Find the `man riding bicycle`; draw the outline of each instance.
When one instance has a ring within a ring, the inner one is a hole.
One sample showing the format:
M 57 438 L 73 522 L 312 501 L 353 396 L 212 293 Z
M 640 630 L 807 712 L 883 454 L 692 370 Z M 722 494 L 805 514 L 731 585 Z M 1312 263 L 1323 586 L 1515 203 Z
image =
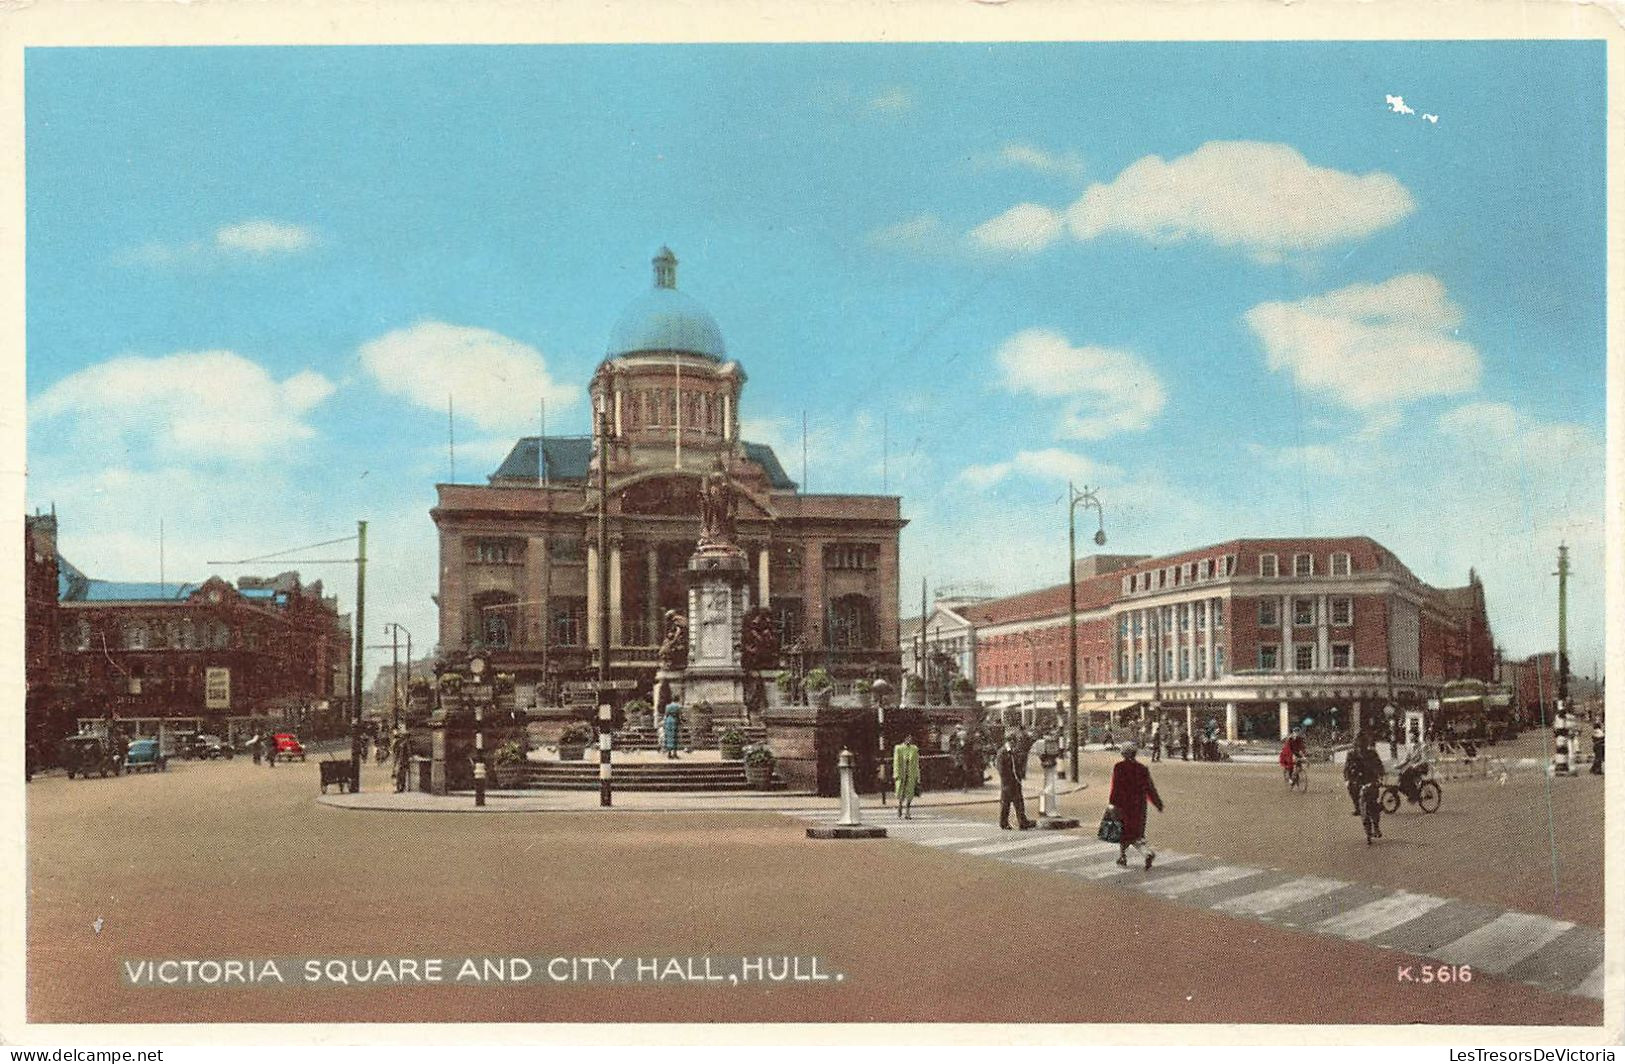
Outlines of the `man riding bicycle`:
M 1373 747 L 1373 738 L 1369 732 L 1362 732 L 1357 739 L 1355 748 L 1349 752 L 1344 768 L 1344 776 L 1348 783 L 1348 790 L 1354 805 L 1353 815 L 1363 815 L 1368 819 L 1370 835 L 1381 838 L 1380 823 L 1381 810 L 1378 792 L 1386 771 L 1382 759 Z
M 1283 745 L 1279 757 L 1285 780 L 1290 784 L 1302 770 L 1306 755 L 1306 742 L 1300 729 L 1294 728 Z

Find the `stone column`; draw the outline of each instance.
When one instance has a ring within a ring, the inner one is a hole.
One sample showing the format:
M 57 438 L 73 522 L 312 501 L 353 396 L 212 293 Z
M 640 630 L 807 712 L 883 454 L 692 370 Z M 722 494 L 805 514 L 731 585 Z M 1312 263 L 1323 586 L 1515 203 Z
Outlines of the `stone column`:
M 1324 670 L 1330 668 L 1330 651 L 1329 602 L 1326 594 L 1317 597 L 1317 668 Z
M 589 539 L 587 546 L 586 591 L 586 612 L 587 630 L 584 644 L 589 648 L 598 647 L 599 617 L 600 604 L 598 600 L 598 589 L 599 555 L 595 540 Z
M 1191 674 L 1189 679 L 1195 680 L 1197 655 L 1196 642 L 1197 627 L 1195 613 L 1195 601 L 1184 604 L 1189 628 L 1184 633 L 1185 649 L 1189 650 Z
M 546 569 L 550 563 L 546 535 L 532 535 L 527 538 L 524 591 L 519 597 L 531 604 L 521 609 L 521 615 L 530 615 L 538 620 L 533 626 L 527 626 L 526 635 L 530 646 L 539 648 L 547 637 L 548 603 Z
M 1362 702 L 1356 698 L 1352 704 L 1350 722 L 1350 736 L 1356 736 L 1360 733 L 1362 722 Z
M 1227 741 L 1234 742 L 1238 737 L 1238 726 L 1237 707 L 1234 701 L 1225 703 L 1225 728 Z
M 1293 651 L 1293 633 L 1292 596 L 1284 594 L 1281 598 L 1281 612 L 1280 617 L 1282 628 L 1280 671 L 1284 673 L 1291 669 L 1295 662 Z
M 659 596 L 658 547 L 651 543 L 646 549 L 646 561 L 647 597 L 646 616 L 648 631 L 646 638 L 650 643 L 657 644 L 663 642 Z
M 770 605 L 770 549 L 766 546 L 759 548 L 758 557 L 759 572 L 758 577 L 758 588 L 757 605 L 765 609 Z
M 619 541 L 612 541 L 610 545 L 608 602 L 609 614 L 610 646 L 623 645 L 625 641 L 622 626 L 622 549 Z
M 1288 736 L 1290 729 L 1290 725 L 1289 702 L 1282 699 L 1279 703 L 1279 728 L 1280 738 L 1284 740 Z

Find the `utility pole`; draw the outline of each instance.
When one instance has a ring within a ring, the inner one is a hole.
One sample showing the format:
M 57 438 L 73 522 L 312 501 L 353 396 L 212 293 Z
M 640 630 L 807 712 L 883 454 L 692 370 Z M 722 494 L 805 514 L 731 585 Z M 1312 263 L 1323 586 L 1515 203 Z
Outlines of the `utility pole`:
M 610 641 L 609 564 L 607 502 L 608 424 L 605 400 L 601 395 L 598 416 L 598 500 L 597 517 L 598 565 L 596 574 L 599 615 L 597 619 L 599 652 L 597 705 L 599 718 L 600 774 L 600 807 L 610 807 L 612 803 L 611 711 L 608 701 L 610 676 Z
M 360 790 L 361 751 L 360 747 L 361 707 L 364 671 L 365 627 L 365 582 L 367 521 L 358 521 L 357 583 L 356 600 L 354 671 L 352 681 L 351 733 L 351 782 L 356 791 Z
M 1559 556 L 1558 567 L 1555 573 L 1559 580 L 1558 623 L 1558 656 L 1556 666 L 1557 674 L 1556 678 L 1557 698 L 1561 706 L 1566 710 L 1569 697 L 1569 669 L 1567 647 L 1566 612 L 1566 594 L 1567 582 L 1570 571 L 1567 546 L 1564 544 L 1559 546 Z

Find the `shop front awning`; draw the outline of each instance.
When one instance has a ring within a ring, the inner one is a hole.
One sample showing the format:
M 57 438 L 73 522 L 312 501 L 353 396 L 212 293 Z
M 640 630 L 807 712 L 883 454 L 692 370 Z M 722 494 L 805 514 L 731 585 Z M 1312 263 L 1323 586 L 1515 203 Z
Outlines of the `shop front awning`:
M 1079 700 L 1079 710 L 1086 713 L 1099 713 L 1116 714 L 1142 705 L 1142 700 Z

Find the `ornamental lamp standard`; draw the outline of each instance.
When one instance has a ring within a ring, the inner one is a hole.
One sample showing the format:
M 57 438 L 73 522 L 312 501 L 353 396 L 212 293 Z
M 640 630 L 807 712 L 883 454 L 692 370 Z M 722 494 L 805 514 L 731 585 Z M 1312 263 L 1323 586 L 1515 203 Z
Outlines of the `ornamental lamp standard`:
M 1070 481 L 1068 485 L 1069 501 L 1069 575 L 1069 693 L 1070 697 L 1068 726 L 1069 764 L 1069 780 L 1078 780 L 1080 771 L 1079 760 L 1077 647 L 1077 619 L 1075 513 L 1080 503 L 1087 508 L 1092 506 L 1097 511 L 1098 527 L 1093 539 L 1096 546 L 1104 546 L 1106 542 L 1103 510 L 1096 494 L 1086 487 L 1080 491 Z

